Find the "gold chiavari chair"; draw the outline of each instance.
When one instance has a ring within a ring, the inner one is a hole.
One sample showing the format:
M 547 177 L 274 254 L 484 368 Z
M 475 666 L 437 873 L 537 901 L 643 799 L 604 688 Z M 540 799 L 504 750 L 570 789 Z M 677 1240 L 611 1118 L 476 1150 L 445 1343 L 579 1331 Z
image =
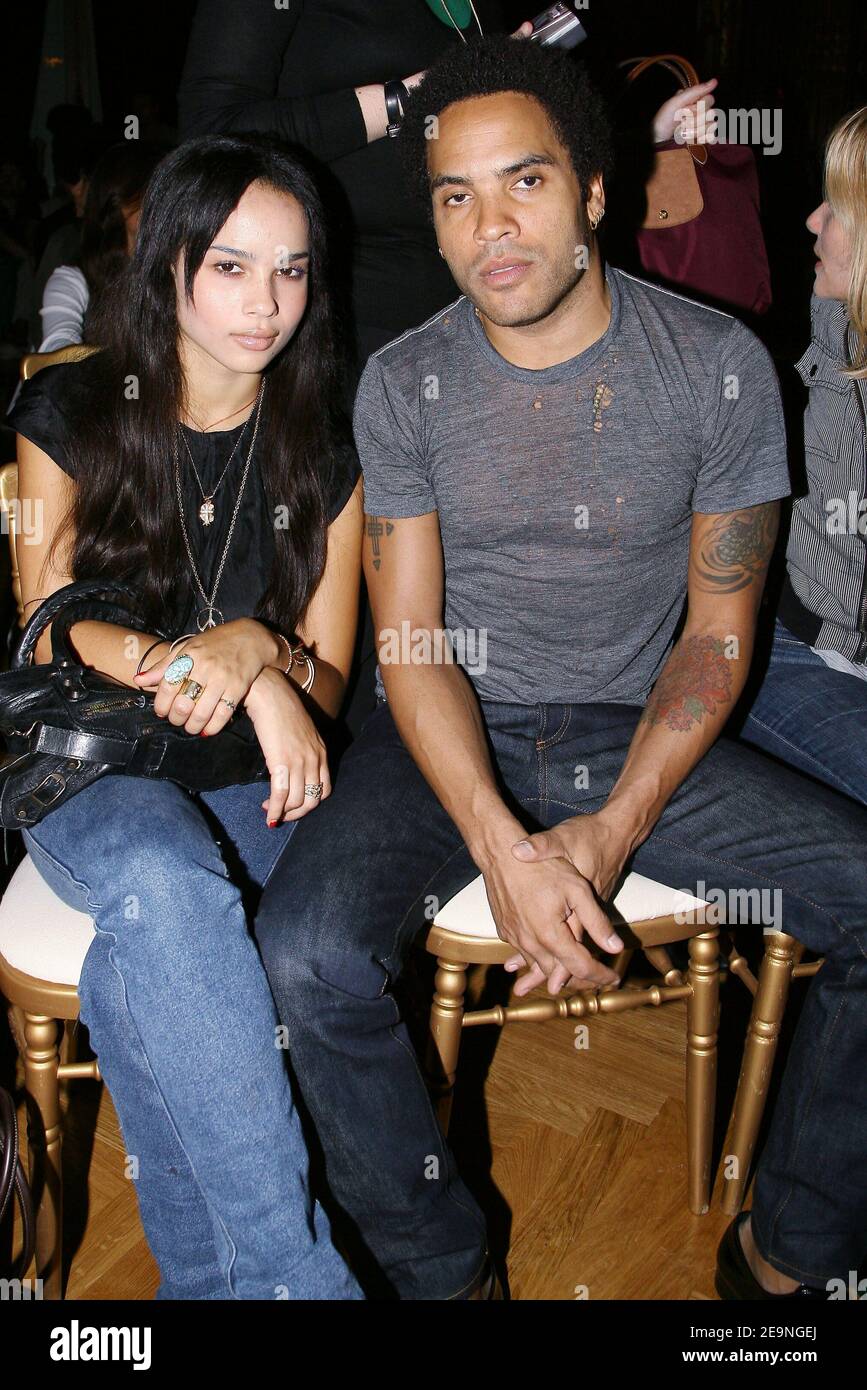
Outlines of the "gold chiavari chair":
M 764 953 L 757 979 L 733 941 L 728 958 L 728 970 L 747 986 L 754 998 L 726 1149 L 732 1160 L 725 1171 L 721 1203 L 722 1210 L 734 1217 L 741 1209 L 765 1107 L 784 1015 L 792 980 L 815 975 L 823 963 L 819 960 L 802 963 L 805 947 L 790 935 L 780 932 L 766 934 Z
M 16 868 L 0 902 L 0 992 L 8 1002 L 10 1027 L 22 1060 L 27 1104 L 28 1171 L 36 1209 L 36 1266 L 46 1299 L 62 1297 L 62 1185 L 60 1084 L 76 1078 L 100 1079 L 97 1061 L 80 1062 L 73 1059 L 72 1027 L 79 1014 L 77 987 L 83 962 L 95 930 L 91 918 L 70 908 L 47 885 L 28 854 Z M 19 627 L 24 623 L 15 528 L 19 465 L 13 461 L 0 468 L 0 510 L 8 534 L 13 589 Z M 42 366 L 81 359 L 96 349 L 77 344 L 48 354 L 30 354 L 21 361 L 21 379 L 29 380 Z
M 642 951 L 660 979 L 647 987 L 583 991 L 568 997 L 552 998 L 541 993 L 484 1010 L 464 1010 L 468 967 L 475 965 L 502 965 L 515 951 L 498 936 L 480 875 L 437 912 L 425 944 L 438 961 L 430 1017 L 429 1073 L 441 1124 L 447 1131 L 463 1029 L 482 1025 L 569 1020 L 686 1000 L 686 1083 L 688 1206 L 697 1215 L 709 1211 L 716 1089 L 720 970 L 719 923 L 708 929 L 715 914 L 709 905 L 639 874 L 628 874 L 611 906 L 611 915 L 626 948 L 611 962 L 622 980 L 635 951 Z M 722 1209 L 732 1215 L 740 1210 L 764 1109 L 791 979 L 815 973 L 822 963 L 800 964 L 803 948 L 784 933 L 768 933 L 757 981 L 732 939 L 727 958 L 728 970 L 755 994 L 737 1093 L 724 1150 Z M 685 975 L 673 967 L 667 946 L 686 941 L 690 960 Z
M 100 349 L 94 346 L 82 344 L 72 344 L 50 352 L 43 353 L 35 352 L 24 355 L 20 362 L 19 374 L 22 381 L 26 381 L 32 378 L 43 367 L 82 360 Z

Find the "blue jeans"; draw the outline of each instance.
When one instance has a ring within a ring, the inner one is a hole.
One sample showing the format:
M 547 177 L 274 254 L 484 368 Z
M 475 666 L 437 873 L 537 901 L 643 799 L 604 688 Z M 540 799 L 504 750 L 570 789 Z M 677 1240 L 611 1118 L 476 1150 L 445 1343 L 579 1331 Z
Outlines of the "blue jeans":
M 268 786 L 254 783 L 193 796 L 171 782 L 111 774 L 92 784 L 22 834 L 40 873 L 64 901 L 94 917 L 96 933 L 83 965 L 79 989 L 81 1012 L 119 1116 L 145 1232 L 160 1269 L 160 1299 L 353 1299 L 362 1294 L 333 1245 L 325 1213 L 309 1194 L 307 1154 L 290 1088 L 274 1005 L 249 926 L 245 896 L 254 903 L 297 823 L 267 829 L 262 803 Z
M 300 1086 L 323 1144 L 329 1186 L 392 1294 L 411 1299 L 461 1298 L 478 1275 L 485 1251 L 485 1220 L 459 1175 L 440 1130 L 410 1039 L 390 988 L 433 903 L 443 903 L 478 874 L 456 827 L 440 805 L 401 740 L 387 706 L 381 702 L 342 761 L 331 798 L 299 824 L 264 892 L 255 927 Z M 739 743 L 720 739 L 681 786 L 629 866 L 645 875 L 705 897 L 710 888 L 777 891 L 778 916 L 746 929 L 761 934 L 763 924 L 786 930 L 827 958 L 806 996 L 754 1187 L 753 1228 L 759 1250 L 777 1269 L 818 1286 L 859 1266 L 867 1245 L 867 810 Z M 620 771 L 641 710 L 625 705 L 521 705 L 483 703 L 482 711 L 503 793 L 529 830 L 600 809 Z
M 777 619 L 775 626 L 769 666 L 740 733 L 740 738 L 867 805 L 867 681 L 831 668 Z

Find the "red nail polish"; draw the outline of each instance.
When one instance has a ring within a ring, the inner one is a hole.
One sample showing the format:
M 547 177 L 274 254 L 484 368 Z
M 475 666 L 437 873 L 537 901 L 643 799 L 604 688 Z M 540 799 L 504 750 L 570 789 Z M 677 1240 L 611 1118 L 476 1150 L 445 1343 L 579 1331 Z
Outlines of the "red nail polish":
M 271 828 L 275 827 L 278 823 L 277 821 L 269 821 L 268 824 L 269 828 Z

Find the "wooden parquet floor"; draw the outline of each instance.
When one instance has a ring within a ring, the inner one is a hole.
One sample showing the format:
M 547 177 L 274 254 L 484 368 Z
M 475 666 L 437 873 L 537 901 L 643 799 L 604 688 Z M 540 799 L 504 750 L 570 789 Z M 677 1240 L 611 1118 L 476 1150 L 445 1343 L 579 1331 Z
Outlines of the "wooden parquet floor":
M 574 1021 L 466 1030 L 451 1135 L 462 1173 L 488 1215 L 493 1249 L 506 1256 L 511 1297 L 520 1300 L 643 1300 L 712 1299 L 716 1245 L 729 1220 L 719 1209 L 719 1182 L 709 1214 L 690 1215 L 686 1199 L 685 1054 L 685 1003 L 587 1020 L 587 1047 L 577 1048 Z M 94 1082 L 77 1082 L 70 1085 L 64 1157 L 69 1299 L 153 1299 L 159 1275 L 142 1233 L 133 1186 L 124 1176 L 124 1148 L 108 1091 Z M 747 992 L 733 979 L 724 986 L 716 1163 L 719 1157 L 736 1081 L 748 1009 Z M 790 1021 L 799 1003 L 796 985 L 788 1012 Z

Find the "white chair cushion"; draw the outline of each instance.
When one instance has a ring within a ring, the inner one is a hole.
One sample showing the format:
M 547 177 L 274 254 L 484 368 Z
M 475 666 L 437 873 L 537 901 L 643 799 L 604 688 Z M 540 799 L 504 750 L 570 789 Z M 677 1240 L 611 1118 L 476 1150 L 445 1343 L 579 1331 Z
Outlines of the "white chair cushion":
M 84 959 L 95 931 L 91 917 L 66 905 L 45 882 L 28 854 L 15 871 L 0 902 L 0 953 L 11 966 L 29 975 L 58 984 L 77 985 Z M 613 903 L 625 922 L 644 921 L 703 906 L 704 901 L 636 873 L 629 873 Z M 496 940 L 497 932 L 480 874 L 438 911 L 433 924 L 466 937 Z
M 623 920 L 628 923 L 653 919 L 691 910 L 705 905 L 703 901 L 686 892 L 672 888 L 634 872 L 627 876 L 613 903 Z M 467 937 L 478 939 L 496 939 L 498 935 L 485 890 L 483 877 L 479 875 L 440 909 L 434 919 L 434 925 Z
M 78 985 L 83 961 L 95 933 L 92 918 L 68 906 L 42 878 L 31 856 L 27 854 L 16 869 L 0 901 L 0 953 L 9 965 L 26 974 L 57 984 Z

